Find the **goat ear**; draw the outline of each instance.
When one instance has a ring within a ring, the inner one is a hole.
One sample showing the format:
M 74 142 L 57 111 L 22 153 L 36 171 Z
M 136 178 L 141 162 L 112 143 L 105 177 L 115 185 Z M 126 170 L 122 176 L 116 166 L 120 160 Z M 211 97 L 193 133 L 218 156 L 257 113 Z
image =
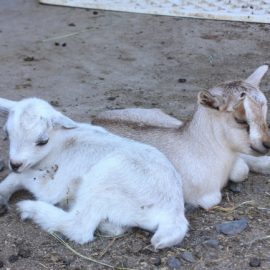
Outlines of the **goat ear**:
M 59 128 L 72 129 L 77 127 L 78 126 L 76 122 L 75 122 L 69 118 L 63 115 L 60 115 L 52 119 L 52 126 L 55 128 Z
M 268 69 L 268 65 L 263 65 L 259 67 L 244 81 L 256 87 L 258 87 L 261 81 L 261 80 L 267 71 Z
M 0 112 L 9 113 L 10 110 L 15 106 L 17 102 L 2 98 L 0 98 Z
M 198 95 L 198 103 L 206 107 L 213 108 L 211 109 L 221 110 L 223 107 L 224 109 L 224 102 L 222 98 L 223 97 L 217 96 L 212 95 L 209 91 L 205 90 L 204 91 L 200 91 Z
M 237 111 L 242 114 L 244 115 L 245 113 L 244 103 L 244 99 L 239 100 L 233 107 L 233 110 L 236 111 Z

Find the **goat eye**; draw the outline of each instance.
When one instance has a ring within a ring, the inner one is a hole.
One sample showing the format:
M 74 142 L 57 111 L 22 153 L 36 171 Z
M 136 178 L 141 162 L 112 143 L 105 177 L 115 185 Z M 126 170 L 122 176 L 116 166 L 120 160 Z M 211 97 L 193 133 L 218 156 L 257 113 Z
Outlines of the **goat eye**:
M 36 142 L 37 147 L 38 146 L 42 146 L 47 144 L 49 140 L 50 139 L 45 139 L 47 140 L 41 140 Z
M 243 125 L 247 125 L 248 124 L 247 121 L 241 119 L 234 117 L 236 118 L 234 118 L 237 123 Z
M 245 91 L 244 93 L 243 91 L 240 95 L 241 98 L 245 97 L 246 95 Z

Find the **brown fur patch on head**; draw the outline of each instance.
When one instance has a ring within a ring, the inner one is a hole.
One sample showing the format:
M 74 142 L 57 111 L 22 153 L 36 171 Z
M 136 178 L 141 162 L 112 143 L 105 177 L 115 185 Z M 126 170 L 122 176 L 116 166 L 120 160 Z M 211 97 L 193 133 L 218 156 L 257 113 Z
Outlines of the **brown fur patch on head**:
M 223 88 L 223 95 L 228 97 L 233 95 L 234 96 L 239 96 L 243 93 L 247 93 L 254 89 L 254 87 L 244 82 L 245 81 L 232 81 L 223 83 L 219 85 L 218 86 L 218 87 Z
M 266 103 L 266 100 L 263 94 L 259 89 L 252 85 L 244 81 L 239 80 L 237 81 L 224 82 L 210 89 L 209 92 L 213 95 L 217 96 L 221 96 L 224 100 L 225 105 L 227 111 L 234 111 L 234 107 L 247 95 L 251 96 L 252 98 L 262 105 Z
M 232 82 L 224 83 L 224 88 L 231 89 L 235 88 L 242 87 L 242 81 L 230 81 Z

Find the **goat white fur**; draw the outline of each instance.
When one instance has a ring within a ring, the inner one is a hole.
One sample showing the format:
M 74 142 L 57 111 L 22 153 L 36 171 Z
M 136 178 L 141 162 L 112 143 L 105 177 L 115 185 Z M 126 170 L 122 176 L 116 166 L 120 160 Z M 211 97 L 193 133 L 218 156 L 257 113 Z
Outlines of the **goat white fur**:
M 270 165 L 270 157 L 255 157 L 243 154 L 239 159 L 239 153 L 252 154 L 266 154 L 270 146 L 270 139 L 266 122 L 267 104 L 265 96 L 259 89 L 259 83 L 269 67 L 265 65 L 260 67 L 249 77 L 244 81 L 234 81 L 221 84 L 207 91 L 200 92 L 198 96 L 198 106 L 191 121 L 183 126 L 180 121 L 177 127 L 173 127 L 177 120 L 159 111 L 158 116 L 152 109 L 128 109 L 108 111 L 101 113 L 94 119 L 93 123 L 101 125 L 113 132 L 154 146 L 163 152 L 173 163 L 182 177 L 185 202 L 208 209 L 219 203 L 221 199 L 221 189 L 227 182 L 229 177 L 235 181 L 241 181 L 246 178 L 250 167 L 254 169 L 259 168 L 254 160 L 261 165 Z M 137 116 L 132 117 L 135 111 Z
M 25 189 L 31 192 L 38 200 L 25 200 L 17 203 L 22 219 L 31 218 L 46 231 L 59 231 L 70 239 L 82 244 L 93 240 L 96 227 L 112 235 L 123 233 L 126 228 L 135 226 L 154 232 L 151 242 L 155 248 L 162 248 L 178 244 L 183 238 L 187 230 L 188 223 L 184 215 L 184 206 L 181 179 L 174 167 L 163 154 L 153 147 L 111 134 L 103 128 L 73 121 L 56 110 L 45 101 L 35 98 L 29 98 L 17 102 L 4 99 L 0 99 L 0 110 L 8 112 L 8 117 L 5 128 L 10 140 L 10 165 L 13 170 L 0 184 L 0 203 L 5 204 L 16 190 Z M 54 206 L 60 204 L 64 209 Z

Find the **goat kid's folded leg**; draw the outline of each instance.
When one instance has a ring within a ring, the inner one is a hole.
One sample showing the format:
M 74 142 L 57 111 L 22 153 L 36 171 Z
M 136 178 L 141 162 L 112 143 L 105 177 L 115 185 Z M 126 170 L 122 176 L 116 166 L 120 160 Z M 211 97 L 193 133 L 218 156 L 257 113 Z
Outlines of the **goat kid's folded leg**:
M 166 247 L 170 247 L 179 243 L 182 241 L 188 229 L 188 223 L 186 219 L 181 217 L 182 216 L 175 216 L 174 219 L 175 219 L 175 223 L 171 222 L 172 218 L 173 217 L 168 217 L 168 221 L 165 217 L 165 219 L 159 221 L 158 227 L 151 240 L 151 244 L 156 248 L 154 249 L 161 249 Z
M 17 203 L 18 210 L 20 211 L 21 217 L 23 220 L 28 219 L 32 219 L 38 224 L 45 230 L 51 232 L 57 230 L 57 228 L 59 224 L 59 222 L 63 222 L 65 217 L 67 213 L 61 209 L 56 207 L 55 206 L 48 203 L 42 201 L 24 200 L 22 201 Z
M 215 206 L 219 204 L 222 198 L 221 192 L 219 191 L 215 191 L 217 192 L 214 192 L 206 194 L 203 196 L 198 200 L 198 205 L 206 210 L 208 210 Z
M 270 156 L 257 156 L 259 157 L 244 154 L 240 154 L 240 158 L 242 158 L 247 165 L 249 167 L 250 171 L 263 174 L 270 174 Z
M 25 176 L 21 174 L 10 173 L 0 184 L 0 205 L 7 204 L 8 201 L 12 194 L 18 190 L 20 190 L 22 187 L 22 182 L 25 178 Z
M 249 168 L 249 167 L 244 160 L 240 157 L 238 157 L 235 162 L 231 172 L 230 171 L 229 180 L 230 180 L 234 182 L 241 182 L 247 179 L 248 178 Z
M 93 240 L 94 238 L 93 234 L 100 221 L 100 219 L 96 216 L 90 216 L 82 212 L 77 211 L 73 211 L 67 212 L 55 206 L 45 202 L 41 201 L 24 200 L 16 204 L 17 205 L 21 214 L 21 219 L 31 219 L 40 226 L 40 227 L 49 232 L 57 231 L 60 232 L 70 239 L 78 243 L 83 244 Z

